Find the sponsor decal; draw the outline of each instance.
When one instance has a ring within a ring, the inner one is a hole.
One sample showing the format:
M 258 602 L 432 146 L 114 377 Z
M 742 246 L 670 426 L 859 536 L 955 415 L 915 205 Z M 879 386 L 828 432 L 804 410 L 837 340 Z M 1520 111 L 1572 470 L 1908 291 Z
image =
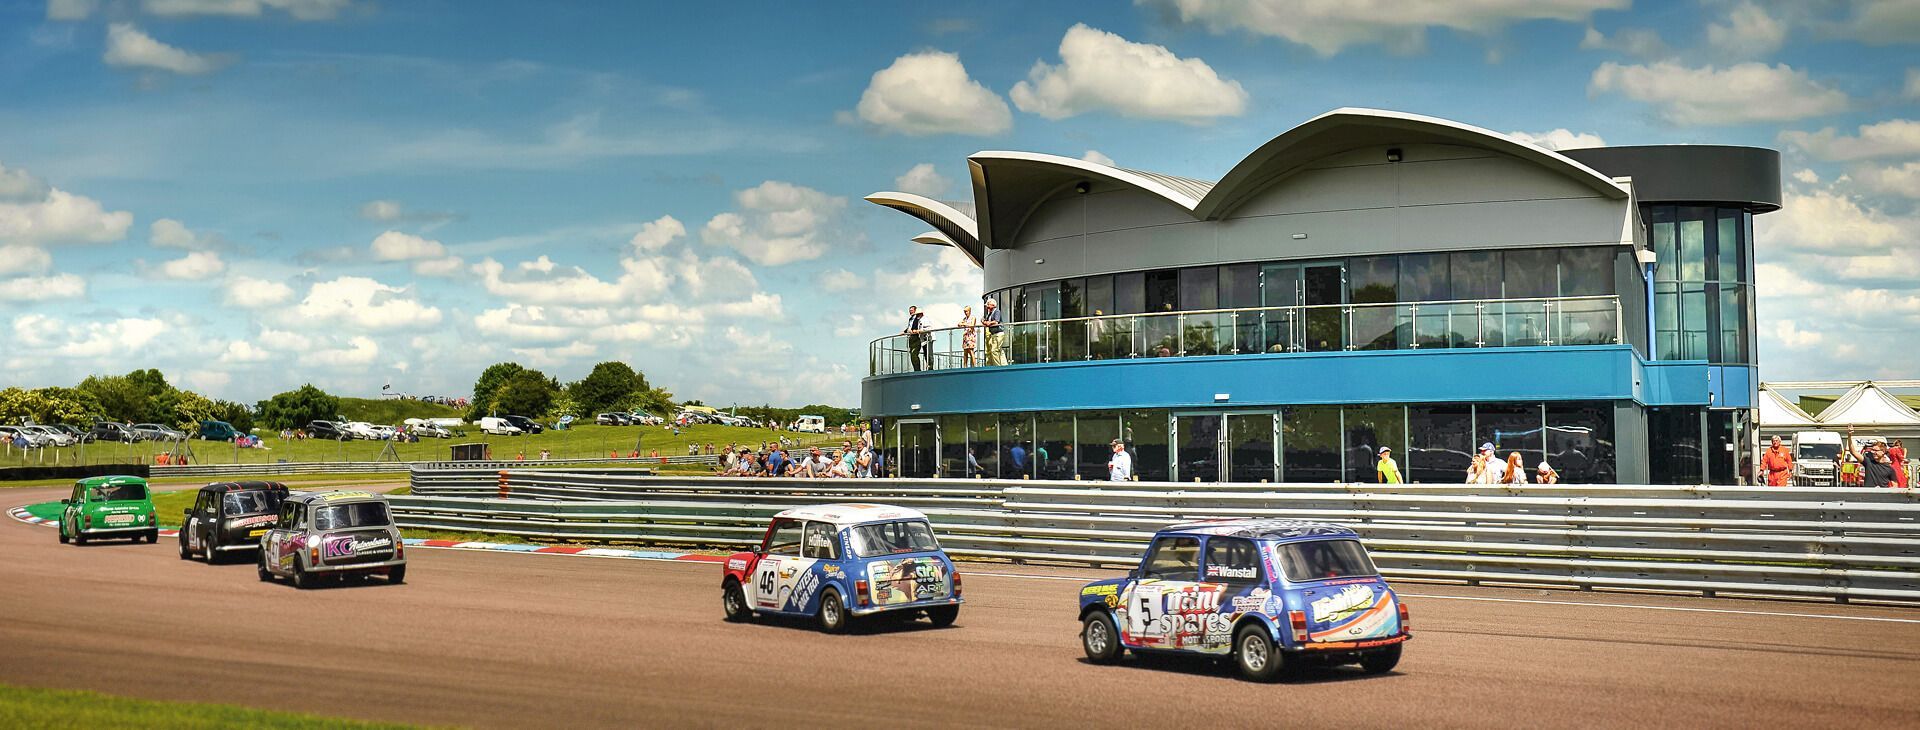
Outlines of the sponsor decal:
M 1116 595 L 1118 591 L 1118 584 L 1107 584 L 1105 585 L 1087 586 L 1083 588 L 1081 595 L 1086 596 L 1101 595 L 1099 596 Z
M 874 603 L 884 606 L 943 598 L 949 594 L 951 582 L 944 564 L 936 558 L 918 557 L 893 560 L 877 560 L 868 564 L 868 574 L 871 578 L 870 594 Z
M 272 523 L 277 519 L 275 515 L 268 514 L 248 517 L 244 517 L 230 518 L 229 525 L 234 528 L 239 528 Z
M 727 561 L 726 568 L 733 570 L 741 570 L 746 568 L 747 562 L 745 559 L 737 558 L 732 558 Z
M 1245 595 L 1232 597 L 1232 605 L 1235 613 L 1258 612 L 1265 612 L 1266 606 L 1272 592 L 1266 587 L 1257 587 Z
M 385 537 L 364 540 L 351 536 L 328 536 L 322 540 L 322 555 L 327 559 L 359 556 L 384 554 L 392 551 L 392 539 Z
M 823 571 L 828 577 L 835 578 L 845 578 L 844 570 L 838 565 L 829 563 L 824 565 Z
M 375 495 L 365 491 L 344 491 L 328 493 L 323 496 L 324 501 L 331 501 L 358 498 L 371 498 Z
M 1129 588 L 1121 597 L 1122 638 L 1129 643 L 1153 648 L 1180 649 L 1211 653 L 1224 653 L 1230 649 L 1233 617 L 1238 614 L 1220 612 L 1226 587 L 1220 584 L 1144 581 Z
M 1258 575 L 1258 569 L 1252 566 L 1236 567 L 1217 565 L 1209 565 L 1207 569 L 1207 576 L 1211 578 L 1232 579 L 1255 579 Z
M 819 574 L 813 571 L 807 571 L 800 578 L 793 590 L 789 610 L 798 611 L 804 610 L 810 603 L 822 583 Z
M 1315 600 L 1310 604 L 1312 621 L 1317 622 L 1324 622 L 1341 620 L 1375 604 L 1375 596 L 1373 590 L 1366 585 L 1352 585 L 1334 594 Z
M 255 529 L 248 532 L 248 537 L 252 538 L 256 538 L 266 534 L 268 530 L 264 528 L 260 529 Z

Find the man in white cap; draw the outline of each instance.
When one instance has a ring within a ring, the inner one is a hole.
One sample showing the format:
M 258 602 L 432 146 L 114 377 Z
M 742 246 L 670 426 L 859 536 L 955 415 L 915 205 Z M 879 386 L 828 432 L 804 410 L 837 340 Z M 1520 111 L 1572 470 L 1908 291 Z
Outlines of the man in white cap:
M 1505 482 L 1507 466 L 1505 461 L 1496 456 L 1494 445 L 1490 442 L 1484 442 L 1480 447 L 1479 451 L 1485 460 L 1485 483 L 1497 484 Z
M 1391 449 L 1382 445 L 1377 452 L 1378 460 L 1376 466 L 1377 482 L 1385 484 L 1397 484 L 1402 483 L 1402 478 L 1396 462 L 1391 456 Z

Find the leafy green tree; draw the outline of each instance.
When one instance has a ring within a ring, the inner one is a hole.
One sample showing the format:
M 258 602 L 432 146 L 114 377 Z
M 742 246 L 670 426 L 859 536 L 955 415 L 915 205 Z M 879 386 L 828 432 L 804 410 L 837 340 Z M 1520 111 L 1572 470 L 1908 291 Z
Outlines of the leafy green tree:
M 648 388 L 645 378 L 625 363 L 616 361 L 607 361 L 596 364 L 586 377 L 569 385 L 566 390 L 568 398 L 580 411 L 572 415 L 587 416 L 622 407 L 637 391 Z
M 18 424 L 29 419 L 37 424 L 71 423 L 85 425 L 90 417 L 99 412 L 99 405 L 86 395 L 68 388 L 46 388 L 33 390 L 11 387 L 0 391 L 0 424 Z
M 76 388 L 92 397 L 102 408 L 101 417 L 128 422 L 148 422 L 152 414 L 153 402 L 146 385 L 127 376 L 108 376 L 92 375 L 81 381 Z
M 469 410 L 466 417 L 468 421 L 475 421 L 487 415 L 493 404 L 495 392 L 512 377 L 527 370 L 517 363 L 505 362 L 492 365 L 483 371 L 475 383 Z
M 214 401 L 217 407 L 215 418 L 226 422 L 242 433 L 250 431 L 254 428 L 254 417 L 252 409 L 241 403 L 221 400 Z
M 259 422 L 272 429 L 299 428 L 314 420 L 331 420 L 337 417 L 340 406 L 339 399 L 307 383 L 297 390 L 280 393 L 257 404 Z
M 220 408 L 215 401 L 192 391 L 176 391 L 173 401 L 173 412 L 170 418 L 171 423 L 190 433 L 197 433 L 200 422 L 215 419 L 220 412 Z
M 637 390 L 628 400 L 623 403 L 624 408 L 652 413 L 658 415 L 670 415 L 674 409 L 671 393 L 661 388 L 647 388 L 643 390 Z
M 492 411 L 502 414 L 513 414 L 537 417 L 546 415 L 561 392 L 558 382 L 537 370 L 523 369 L 510 376 L 493 391 L 491 399 Z

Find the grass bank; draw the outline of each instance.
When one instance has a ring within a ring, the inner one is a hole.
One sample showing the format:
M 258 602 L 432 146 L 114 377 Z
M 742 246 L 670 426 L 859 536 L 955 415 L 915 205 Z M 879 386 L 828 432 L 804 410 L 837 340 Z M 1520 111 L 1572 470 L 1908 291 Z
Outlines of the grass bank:
M 375 723 L 217 704 L 144 700 L 84 691 L 29 688 L 0 685 L 0 727 L 46 729 L 88 728 L 217 730 L 228 728 L 262 730 L 363 730 L 408 728 L 417 726 Z

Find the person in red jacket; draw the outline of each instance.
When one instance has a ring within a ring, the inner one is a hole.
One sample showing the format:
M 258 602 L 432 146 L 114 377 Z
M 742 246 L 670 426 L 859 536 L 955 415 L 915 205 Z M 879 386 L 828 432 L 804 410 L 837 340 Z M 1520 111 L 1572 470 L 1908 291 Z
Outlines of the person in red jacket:
M 1772 436 L 1769 447 L 1762 457 L 1761 464 L 1766 476 L 1767 486 L 1790 486 L 1794 468 L 1793 456 L 1783 445 L 1779 436 Z
M 1887 451 L 1892 460 L 1896 475 L 1895 486 L 1905 488 L 1910 486 L 1910 476 L 1907 461 L 1907 453 L 1902 440 L 1894 439 Z

